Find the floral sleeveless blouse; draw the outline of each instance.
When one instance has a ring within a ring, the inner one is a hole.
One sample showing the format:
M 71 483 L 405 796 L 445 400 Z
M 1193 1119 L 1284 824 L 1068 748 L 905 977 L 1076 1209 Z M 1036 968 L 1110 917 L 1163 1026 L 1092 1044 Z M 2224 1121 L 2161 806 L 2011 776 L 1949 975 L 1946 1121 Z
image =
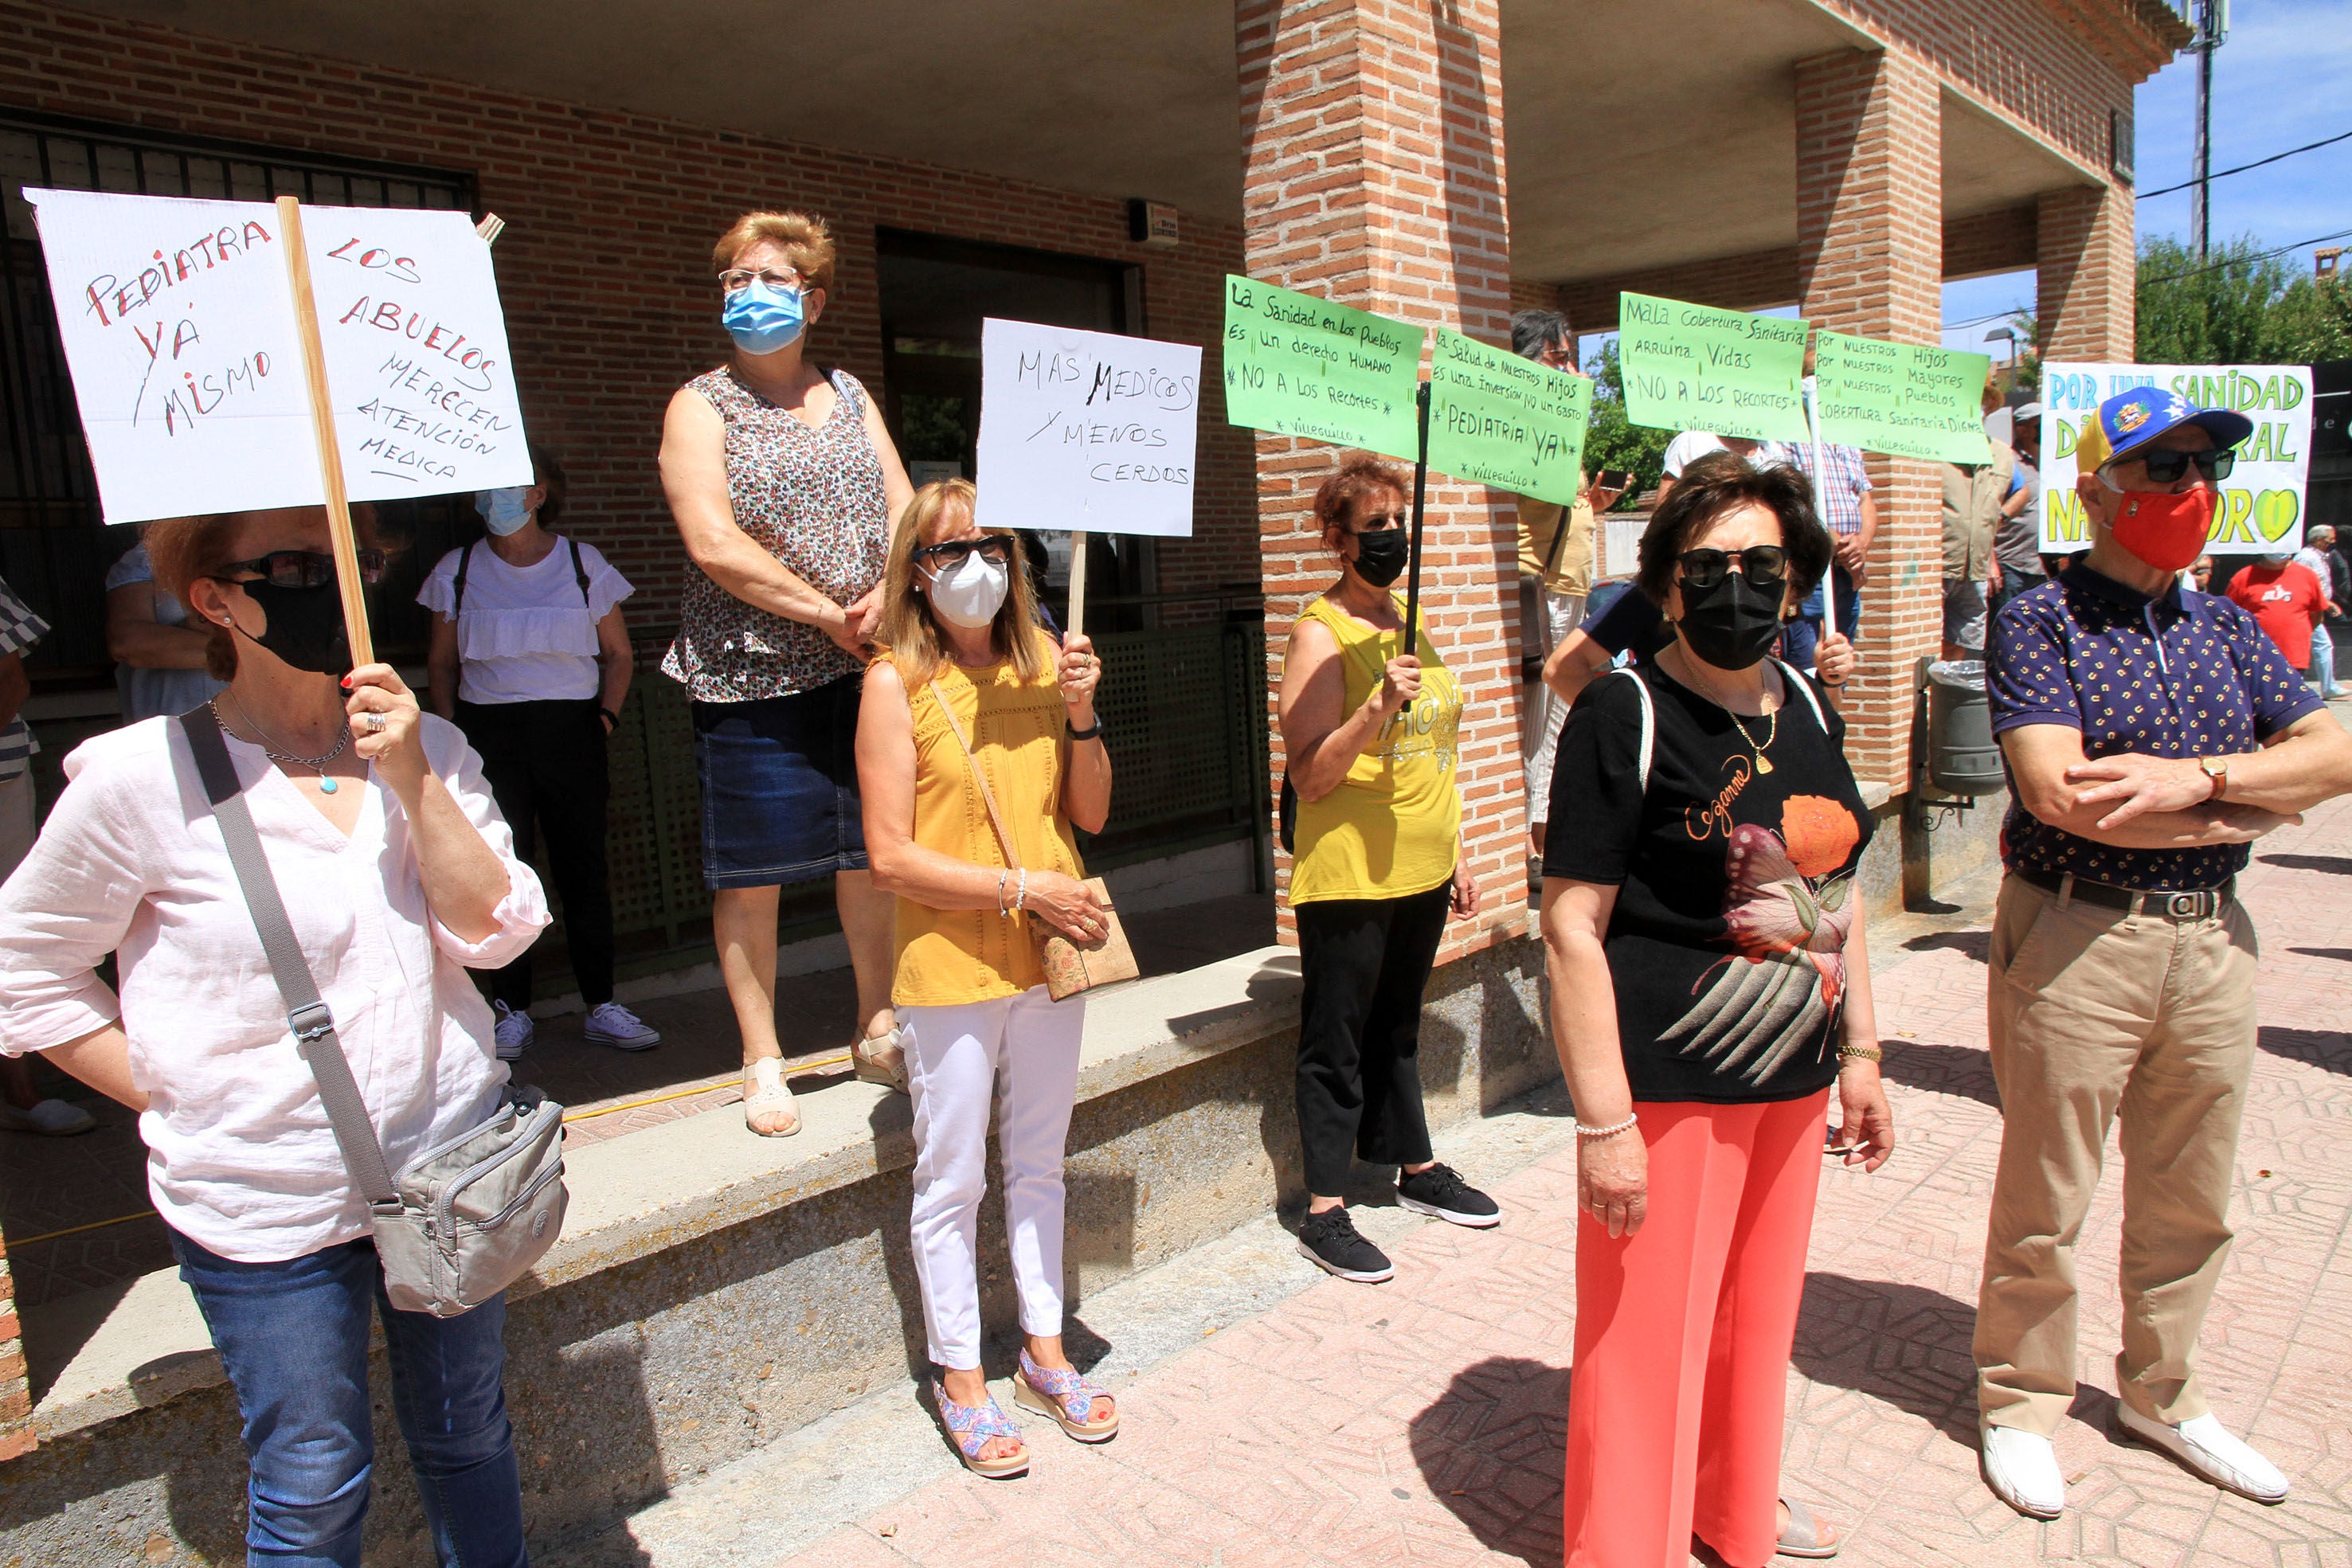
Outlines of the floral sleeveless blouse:
M 749 537 L 817 591 L 846 606 L 878 583 L 885 573 L 889 540 L 882 465 L 863 424 L 866 391 L 844 370 L 830 372 L 837 402 L 824 424 L 814 429 L 740 381 L 730 367 L 720 367 L 689 382 L 721 415 L 733 520 Z M 779 617 L 736 598 L 688 562 L 677 632 L 662 664 L 663 673 L 687 685 L 697 702 L 746 702 L 810 691 L 862 670 L 863 664 L 813 625 Z

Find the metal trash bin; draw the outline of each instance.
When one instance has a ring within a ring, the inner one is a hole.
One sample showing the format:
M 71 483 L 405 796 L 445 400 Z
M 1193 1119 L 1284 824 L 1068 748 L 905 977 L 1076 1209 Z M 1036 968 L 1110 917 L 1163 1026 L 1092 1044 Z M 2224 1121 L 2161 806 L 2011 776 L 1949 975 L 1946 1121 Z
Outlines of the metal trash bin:
M 1980 660 L 1932 662 L 1927 671 L 1927 742 L 1928 779 L 1933 787 L 1949 795 L 1972 798 L 1996 792 L 2006 788 L 2002 757 L 1990 727 L 1984 664 Z

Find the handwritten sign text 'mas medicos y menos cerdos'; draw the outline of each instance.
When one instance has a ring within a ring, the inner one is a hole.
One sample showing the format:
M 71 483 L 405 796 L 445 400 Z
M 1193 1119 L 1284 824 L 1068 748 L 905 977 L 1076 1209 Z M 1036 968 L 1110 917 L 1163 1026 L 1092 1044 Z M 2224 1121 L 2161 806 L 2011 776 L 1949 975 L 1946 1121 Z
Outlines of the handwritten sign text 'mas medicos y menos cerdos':
M 1624 292 L 1621 297 L 1620 359 L 1629 422 L 1645 427 L 1676 431 L 1696 430 L 1724 436 L 1799 442 L 1808 437 L 1800 386 L 1808 328 L 1803 320 L 1761 316 Z
M 107 523 L 323 502 L 280 219 L 274 205 L 28 188 Z M 380 500 L 530 483 L 531 474 L 488 247 L 462 212 L 305 206 L 304 229 L 341 459 L 352 500 Z
M 1990 460 L 1990 447 L 1983 422 L 1982 396 L 1991 361 L 1982 354 L 1849 336 L 1823 329 L 1816 338 L 1817 394 L 1822 441 L 1888 455 L 1979 465 Z
M 2049 361 L 2042 366 L 2042 510 L 2040 548 L 2046 553 L 2065 553 L 2084 549 L 2091 543 L 2090 522 L 2077 490 L 2077 441 L 2103 401 L 2137 386 L 2164 387 L 2200 409 L 2230 409 L 2253 422 L 2253 432 L 2238 446 L 2231 476 L 2220 482 L 2210 548 L 2218 554 L 2254 554 L 2299 549 L 2304 530 L 2313 402 L 2312 375 L 2308 367 L 2272 365 L 2148 365 Z
M 1260 430 L 1353 446 L 1410 461 L 1418 457 L 1417 392 L 1424 329 L 1246 277 L 1227 276 L 1223 371 L 1228 421 Z
M 1192 532 L 1202 351 L 1199 347 L 990 318 L 983 322 L 982 418 L 977 450 L 978 526 L 1188 537 Z
M 1442 328 L 1436 333 L 1432 365 L 1429 465 L 1445 474 L 1563 505 L 1573 503 L 1579 491 L 1582 450 L 1590 418 L 1591 383 L 1586 378 L 1553 370 Z

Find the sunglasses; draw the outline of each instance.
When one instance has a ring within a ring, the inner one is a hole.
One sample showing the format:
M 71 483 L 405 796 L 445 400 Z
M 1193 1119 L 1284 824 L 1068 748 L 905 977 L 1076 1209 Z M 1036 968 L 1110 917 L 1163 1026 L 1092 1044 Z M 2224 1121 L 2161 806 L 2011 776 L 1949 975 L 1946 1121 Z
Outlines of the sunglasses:
M 1735 555 L 1718 549 L 1704 548 L 1687 550 L 1676 558 L 1682 569 L 1681 581 L 1690 588 L 1707 589 L 1722 583 Z M 1782 546 L 1759 545 L 1737 552 L 1740 573 L 1752 588 L 1785 581 L 1789 551 Z
M 277 589 L 314 589 L 332 584 L 336 579 L 334 558 L 327 553 L 299 550 L 279 550 L 245 560 L 226 563 L 219 573 L 212 574 L 216 580 L 239 581 L 229 573 L 253 573 Z M 387 556 L 382 549 L 361 549 L 356 553 L 362 581 L 368 584 L 379 583 L 386 569 Z
M 2158 485 L 2176 484 L 2193 464 L 2205 479 L 2217 482 L 2230 476 L 2234 469 L 2235 450 L 2211 450 L 2198 452 L 2163 449 L 2119 461 L 2136 461 L 2141 465 L 2148 480 Z
M 1001 534 L 991 534 L 977 538 L 948 540 L 917 549 L 912 552 L 913 559 L 935 574 L 958 565 L 976 552 L 993 563 L 1004 564 L 1010 561 L 1013 544 L 1011 537 Z

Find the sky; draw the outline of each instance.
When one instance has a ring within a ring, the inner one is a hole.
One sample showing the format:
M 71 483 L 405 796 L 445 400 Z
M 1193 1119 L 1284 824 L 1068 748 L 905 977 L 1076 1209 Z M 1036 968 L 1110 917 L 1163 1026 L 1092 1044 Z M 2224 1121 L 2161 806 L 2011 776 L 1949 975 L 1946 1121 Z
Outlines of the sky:
M 2211 162 L 2217 172 L 2352 129 L 2352 0 L 2231 0 L 2229 37 L 2214 56 Z M 2211 183 L 2212 242 L 2252 235 L 2266 249 L 2352 229 L 2352 140 Z M 2135 172 L 2139 189 L 2153 192 L 2189 177 L 2194 142 L 2197 57 L 2185 53 L 2137 90 Z M 1946 347 L 2000 354 L 2006 346 L 1982 341 L 1991 324 L 1957 325 L 2034 303 L 2034 275 L 2028 271 L 1948 285 L 1942 293 Z M 2193 246 L 2190 192 L 2141 199 L 2137 215 L 2141 236 L 2165 235 Z M 2285 258 L 2296 272 L 2308 272 L 2313 246 L 2302 245 Z

